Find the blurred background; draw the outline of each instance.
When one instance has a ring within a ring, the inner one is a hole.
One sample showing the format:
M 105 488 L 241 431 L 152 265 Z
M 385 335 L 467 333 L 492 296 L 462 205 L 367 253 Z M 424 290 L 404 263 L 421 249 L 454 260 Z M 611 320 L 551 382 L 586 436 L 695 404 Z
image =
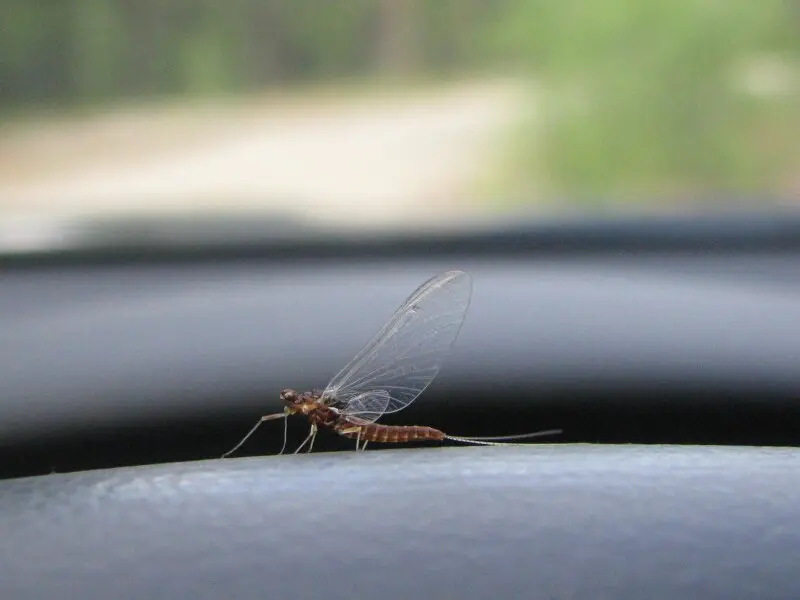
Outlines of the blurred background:
M 58 219 L 221 216 L 254 213 L 347 228 L 450 227 L 522 211 L 531 214 L 712 211 L 733 206 L 762 209 L 790 205 L 800 189 L 799 3 L 786 0 L 657 0 L 604 0 L 592 3 L 557 0 L 218 0 L 82 0 L 36 3 L 25 0 L 2 0 L 0 23 L 0 215 L 7 224 L 1 239 L 7 250 L 51 243 L 44 223 Z
M 320 387 L 350 359 L 412 289 L 437 272 L 461 267 L 475 274 L 476 292 L 464 336 L 440 383 L 441 395 L 399 421 L 435 425 L 466 435 L 498 435 L 560 426 L 570 433 L 557 441 L 795 442 L 800 421 L 797 314 L 800 176 L 800 0 L 335 0 L 74 0 L 63 2 L 0 1 L 0 329 L 7 352 L 0 362 L 0 453 L 42 457 L 35 470 L 219 455 L 232 446 L 284 387 Z M 105 451 L 80 450 L 89 430 L 103 424 Z M 466 428 L 456 407 L 485 412 L 483 431 Z M 161 450 L 151 450 L 138 427 L 163 433 Z M 746 426 L 738 436 L 725 424 L 737 419 Z M 498 400 L 497 387 L 518 391 Z M 663 406 L 675 413 L 652 417 Z

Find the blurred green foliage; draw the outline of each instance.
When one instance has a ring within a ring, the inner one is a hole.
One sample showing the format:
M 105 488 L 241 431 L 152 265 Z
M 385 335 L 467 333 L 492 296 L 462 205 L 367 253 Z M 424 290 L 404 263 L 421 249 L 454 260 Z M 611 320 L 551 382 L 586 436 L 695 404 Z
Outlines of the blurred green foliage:
M 484 27 L 485 15 L 495 13 L 493 0 L 338 0 L 332 3 L 313 0 L 71 0 L 67 2 L 31 2 L 27 0 L 4 0 L 0 13 L 0 105 L 7 109 L 34 103 L 65 104 L 152 95 L 236 92 L 292 82 L 307 82 L 325 78 L 371 76 L 391 71 L 447 72 L 461 68 L 479 54 L 474 43 L 476 30 Z
M 659 194 L 688 198 L 715 192 L 764 192 L 797 164 L 800 105 L 796 101 L 797 52 L 800 5 L 784 0 L 665 0 L 645 2 L 638 0 L 605 0 L 593 3 L 570 0 L 516 0 L 495 30 L 495 47 L 536 77 L 535 114 L 527 135 L 520 135 L 516 147 L 518 173 L 534 173 L 529 179 L 540 187 L 549 182 L 546 195 L 568 194 L 601 203 L 604 195 L 624 200 Z M 773 76 L 772 91 L 746 90 L 748 65 L 756 75 Z
M 790 171 L 797 161 L 798 107 L 795 97 L 800 3 L 790 0 L 599 0 L 595 2 L 568 0 L 229 0 L 73 0 L 69 2 L 4 1 L 0 14 L 0 107 L 8 111 L 43 103 L 62 106 L 168 94 L 214 94 L 252 90 L 292 82 L 401 74 L 414 76 L 484 71 L 523 74 L 533 84 L 529 113 L 516 135 L 507 193 L 559 195 L 626 198 L 657 193 L 685 195 L 715 191 L 765 190 Z M 787 88 L 760 94 L 743 88 L 745 67 L 765 57 L 781 67 Z

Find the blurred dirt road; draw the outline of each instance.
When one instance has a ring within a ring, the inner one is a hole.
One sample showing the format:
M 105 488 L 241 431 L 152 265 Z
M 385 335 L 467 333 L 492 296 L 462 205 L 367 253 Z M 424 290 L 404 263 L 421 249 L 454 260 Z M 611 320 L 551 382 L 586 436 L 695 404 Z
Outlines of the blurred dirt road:
M 491 167 L 503 134 L 519 115 L 524 101 L 521 86 L 505 80 L 460 83 L 424 90 L 341 97 L 326 96 L 307 101 L 277 97 L 251 98 L 237 103 L 186 107 L 141 107 L 135 110 L 37 123 L 5 125 L 0 140 L 0 215 L 134 215 L 207 210 L 277 209 L 334 222 L 371 226 L 413 222 L 423 223 L 466 214 L 475 203 L 474 183 Z

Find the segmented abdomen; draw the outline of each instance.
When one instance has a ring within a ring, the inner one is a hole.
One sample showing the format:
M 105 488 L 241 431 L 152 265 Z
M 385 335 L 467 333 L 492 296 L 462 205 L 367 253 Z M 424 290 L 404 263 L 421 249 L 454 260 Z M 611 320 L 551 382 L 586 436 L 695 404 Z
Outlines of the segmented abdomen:
M 424 440 L 445 440 L 445 434 L 437 429 L 425 426 L 390 426 L 371 423 L 359 425 L 359 424 L 345 421 L 337 424 L 335 428 L 338 433 L 343 436 L 364 441 L 390 443 L 400 443 Z

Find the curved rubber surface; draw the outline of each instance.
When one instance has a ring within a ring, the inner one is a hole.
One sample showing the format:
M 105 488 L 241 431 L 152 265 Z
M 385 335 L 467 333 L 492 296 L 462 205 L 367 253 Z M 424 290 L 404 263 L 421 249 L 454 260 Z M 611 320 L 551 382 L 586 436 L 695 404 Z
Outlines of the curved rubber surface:
M 0 482 L 2 544 L 0 548 L 0 595 L 5 600 L 71 598 L 155 599 L 378 598 L 382 600 L 418 598 L 667 599 L 800 599 L 800 451 L 787 449 L 654 446 L 537 446 L 528 448 L 475 448 L 350 452 L 209 461 L 59 475 Z

